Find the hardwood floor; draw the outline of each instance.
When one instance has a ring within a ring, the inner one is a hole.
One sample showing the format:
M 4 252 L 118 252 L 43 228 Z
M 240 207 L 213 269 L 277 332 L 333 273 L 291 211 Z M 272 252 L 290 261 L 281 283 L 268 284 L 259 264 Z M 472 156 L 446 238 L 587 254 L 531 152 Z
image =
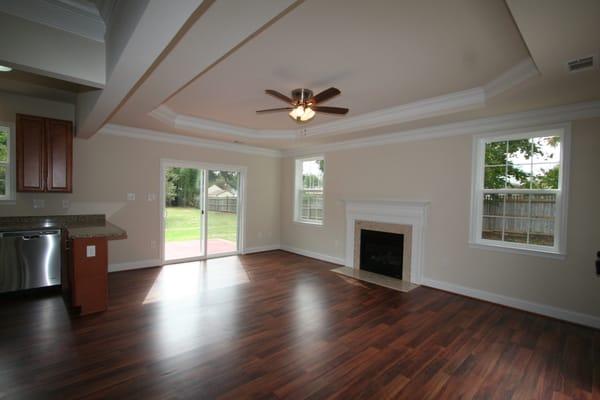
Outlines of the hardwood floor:
M 70 319 L 59 296 L 30 299 L 0 299 L 0 398 L 119 398 L 196 398 L 240 398 L 433 399 L 600 399 L 600 331 L 586 328 L 423 287 L 406 294 L 356 281 L 329 271 L 337 266 L 281 251 L 218 259 L 200 263 L 109 274 L 109 311 L 99 315 Z

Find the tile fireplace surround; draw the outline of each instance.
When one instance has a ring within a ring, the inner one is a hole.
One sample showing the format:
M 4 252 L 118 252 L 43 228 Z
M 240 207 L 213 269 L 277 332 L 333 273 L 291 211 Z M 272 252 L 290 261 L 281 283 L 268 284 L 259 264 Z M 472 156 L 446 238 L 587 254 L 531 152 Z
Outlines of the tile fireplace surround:
M 415 202 L 392 200 L 345 200 L 346 218 L 345 265 L 359 270 L 360 233 L 360 229 L 365 229 L 404 234 L 404 251 L 403 280 L 416 284 L 421 284 L 424 254 L 425 236 L 429 204 L 428 202 Z

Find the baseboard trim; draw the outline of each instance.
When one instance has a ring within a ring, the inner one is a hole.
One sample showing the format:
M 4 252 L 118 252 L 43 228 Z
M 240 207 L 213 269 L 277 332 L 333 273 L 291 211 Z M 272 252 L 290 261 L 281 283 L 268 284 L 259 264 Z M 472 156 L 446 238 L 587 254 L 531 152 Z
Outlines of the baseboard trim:
M 250 254 L 269 251 L 278 250 L 282 247 L 278 244 L 272 244 L 274 245 L 269 245 L 253 247 L 245 248 L 242 254 Z
M 343 258 L 335 257 L 302 249 L 297 248 L 286 245 L 281 245 L 279 249 L 293 253 L 312 258 L 340 265 L 345 265 L 345 261 Z
M 555 307 L 489 292 L 462 286 L 443 281 L 436 280 L 424 277 L 421 283 L 422 285 L 470 297 L 537 314 L 582 325 L 598 329 L 600 329 L 600 317 L 590 315 Z
M 130 262 L 109 264 L 108 268 L 108 272 L 115 272 L 145 268 L 159 266 L 163 265 L 162 264 L 161 260 L 157 259 L 151 259 L 149 260 L 142 260 Z

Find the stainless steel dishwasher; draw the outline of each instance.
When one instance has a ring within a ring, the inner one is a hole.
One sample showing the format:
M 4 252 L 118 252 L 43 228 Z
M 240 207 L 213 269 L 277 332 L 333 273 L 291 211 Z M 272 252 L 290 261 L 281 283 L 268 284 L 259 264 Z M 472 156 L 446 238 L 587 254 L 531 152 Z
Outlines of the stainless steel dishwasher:
M 35 288 L 57 285 L 61 283 L 61 229 L 42 229 L 40 230 L 28 230 L 0 232 L 0 293 Z

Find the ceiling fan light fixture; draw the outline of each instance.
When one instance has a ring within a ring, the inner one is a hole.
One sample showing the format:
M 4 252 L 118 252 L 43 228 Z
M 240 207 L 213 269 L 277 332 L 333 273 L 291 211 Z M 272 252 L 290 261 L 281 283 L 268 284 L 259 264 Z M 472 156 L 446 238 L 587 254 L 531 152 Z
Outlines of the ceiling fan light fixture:
M 306 107 L 304 110 L 304 114 L 300 117 L 300 119 L 302 122 L 306 122 L 312 119 L 315 115 L 315 111 L 310 107 Z
M 314 110 L 309 106 L 305 106 L 301 104 L 295 107 L 289 112 L 289 116 L 293 119 L 298 122 L 306 122 L 312 119 L 316 114 Z
M 297 121 L 301 120 L 301 119 L 304 114 L 304 106 L 302 105 L 298 105 L 291 110 L 293 111 L 290 111 L 289 116 L 293 119 Z

